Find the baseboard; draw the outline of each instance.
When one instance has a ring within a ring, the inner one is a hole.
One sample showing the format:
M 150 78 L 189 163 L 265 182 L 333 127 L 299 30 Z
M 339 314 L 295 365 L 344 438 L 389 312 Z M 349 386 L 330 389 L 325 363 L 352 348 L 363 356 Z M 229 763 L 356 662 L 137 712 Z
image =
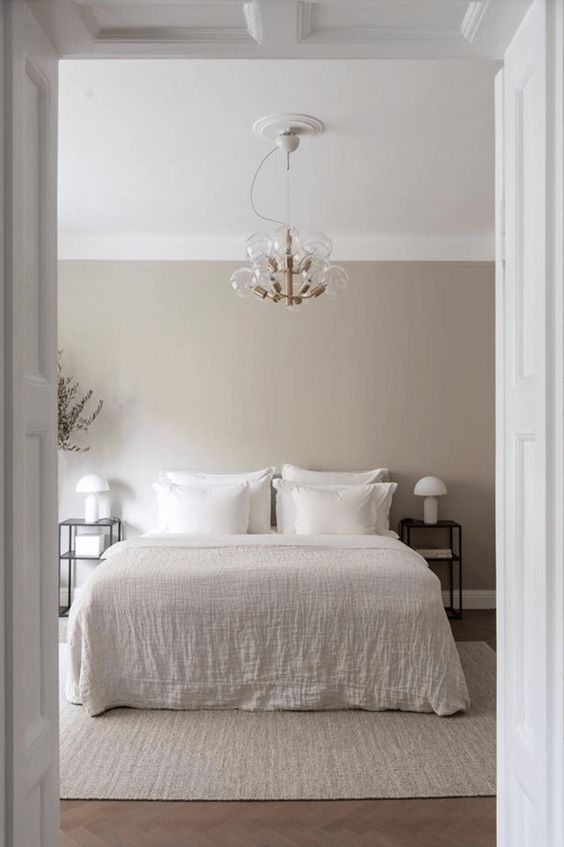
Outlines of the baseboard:
M 495 589 L 489 590 L 463 590 L 463 609 L 496 609 L 496 593 Z M 450 603 L 450 596 L 448 591 L 443 591 L 443 601 L 446 606 Z M 458 600 L 458 592 L 455 592 L 455 607 Z

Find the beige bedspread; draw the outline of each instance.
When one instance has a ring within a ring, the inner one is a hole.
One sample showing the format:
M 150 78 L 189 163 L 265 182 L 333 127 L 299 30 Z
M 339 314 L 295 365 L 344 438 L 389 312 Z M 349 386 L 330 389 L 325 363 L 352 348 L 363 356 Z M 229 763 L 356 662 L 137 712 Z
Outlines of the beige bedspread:
M 439 581 L 420 556 L 396 540 L 375 536 L 326 536 L 304 537 L 271 535 L 223 537 L 145 537 L 116 544 L 82 589 L 71 610 L 68 634 L 70 665 L 66 691 L 69 701 L 83 704 L 92 716 L 116 706 L 181 709 L 223 708 L 257 710 L 288 709 L 402 709 L 448 715 L 468 707 L 469 699 L 462 668 L 442 603 Z

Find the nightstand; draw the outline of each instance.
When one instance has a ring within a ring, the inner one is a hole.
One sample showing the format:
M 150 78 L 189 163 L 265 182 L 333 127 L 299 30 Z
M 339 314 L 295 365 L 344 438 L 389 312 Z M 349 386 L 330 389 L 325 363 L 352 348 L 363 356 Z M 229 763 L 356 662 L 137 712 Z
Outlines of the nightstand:
M 405 518 L 399 522 L 399 530 L 400 540 L 420 553 L 426 560 L 430 567 L 438 566 L 437 570 L 441 564 L 448 564 L 450 605 L 444 609 L 450 619 L 460 620 L 463 616 L 462 583 L 462 525 L 452 520 L 440 520 L 435 524 L 425 524 L 421 519 Z M 435 535 L 442 534 L 448 537 L 448 546 L 438 547 L 435 542 L 431 547 L 425 545 L 421 542 L 424 531 L 433 530 Z M 455 588 L 454 573 L 455 567 L 457 571 L 457 584 L 458 606 L 454 605 Z M 416 546 L 412 541 L 413 533 L 417 539 Z
M 92 522 L 88 522 L 83 519 L 71 518 L 59 523 L 59 617 L 67 616 L 71 605 L 72 597 L 72 563 L 79 560 L 101 561 L 101 555 L 76 555 L 76 547 L 77 529 L 81 527 L 103 528 L 105 539 L 109 542 L 105 545 L 104 550 L 108 549 L 115 541 L 121 541 L 123 537 L 123 525 L 121 519 L 111 517 Z M 67 605 L 61 605 L 60 597 L 61 579 L 61 562 L 67 562 L 68 572 Z M 64 529 L 68 529 L 68 544 L 66 552 L 62 552 Z

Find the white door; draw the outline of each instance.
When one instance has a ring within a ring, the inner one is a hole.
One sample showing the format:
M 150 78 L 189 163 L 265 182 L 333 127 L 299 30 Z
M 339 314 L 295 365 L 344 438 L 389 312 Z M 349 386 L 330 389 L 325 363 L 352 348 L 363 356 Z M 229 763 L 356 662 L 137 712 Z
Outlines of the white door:
M 555 247 L 561 242 L 561 169 L 556 170 L 554 126 L 562 94 L 561 81 L 557 81 L 556 24 L 561 18 L 561 0 L 535 0 L 506 53 L 504 69 L 497 79 L 497 307 L 498 615 L 498 847 L 562 847 L 564 843 L 562 781 L 564 762 L 562 739 L 562 563 L 562 274 Z
M 6 797 L 4 842 L 11 847 L 54 847 L 58 842 L 57 574 L 56 309 L 56 144 L 57 122 L 57 56 L 23 0 L 4 0 L 5 87 L 4 138 L 6 160 L 5 179 L 5 328 L 5 446 L 6 543 L 5 570 L 6 612 L 4 634 L 6 647 L 5 688 Z

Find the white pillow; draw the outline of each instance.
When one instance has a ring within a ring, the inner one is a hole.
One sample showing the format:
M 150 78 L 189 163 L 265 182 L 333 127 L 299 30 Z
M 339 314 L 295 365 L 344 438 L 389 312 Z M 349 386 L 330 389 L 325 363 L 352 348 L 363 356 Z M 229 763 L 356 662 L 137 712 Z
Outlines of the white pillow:
M 375 534 L 393 537 L 397 537 L 397 534 L 389 529 L 389 517 L 393 496 L 397 488 L 397 483 L 379 483 L 360 486 L 302 486 L 279 479 L 274 479 L 273 484 L 277 492 L 276 507 L 277 524 L 279 532 L 286 534 L 296 534 L 296 503 L 293 496 L 293 491 L 297 488 L 334 492 L 344 492 L 348 490 L 370 490 L 373 513 L 372 526 Z M 329 532 L 325 534 L 333 534 Z
M 313 471 L 289 464 L 283 464 L 281 474 L 283 480 L 291 482 L 309 485 L 351 485 L 368 484 L 380 482 L 387 482 L 389 478 L 389 472 L 387 468 L 379 468 L 371 470 L 358 472 L 338 471 Z
M 215 474 L 192 471 L 181 471 L 169 470 L 160 472 L 158 480 L 162 483 L 172 483 L 178 485 L 196 487 L 248 483 L 250 498 L 250 507 L 248 533 L 269 533 L 271 528 L 271 518 L 272 498 L 271 485 L 274 468 L 270 467 L 257 471 L 245 473 L 221 473 Z
M 275 471 L 275 467 L 267 467 L 256 471 L 234 472 L 206 472 L 195 470 L 164 470 L 159 473 L 159 482 L 173 482 L 177 484 L 191 484 L 188 482 L 179 482 L 178 478 L 202 480 L 219 483 L 238 483 L 261 479 L 267 476 L 272 476 Z
M 376 515 L 373 505 L 372 491 L 370 486 L 345 486 L 338 488 L 328 486 L 320 487 L 295 485 L 291 493 L 296 511 L 295 526 L 296 535 L 336 534 L 361 535 L 375 534 L 375 519 Z
M 249 519 L 250 495 L 248 482 L 232 485 L 191 487 L 164 483 L 153 483 L 157 496 L 158 518 L 159 532 L 187 534 L 247 534 Z

